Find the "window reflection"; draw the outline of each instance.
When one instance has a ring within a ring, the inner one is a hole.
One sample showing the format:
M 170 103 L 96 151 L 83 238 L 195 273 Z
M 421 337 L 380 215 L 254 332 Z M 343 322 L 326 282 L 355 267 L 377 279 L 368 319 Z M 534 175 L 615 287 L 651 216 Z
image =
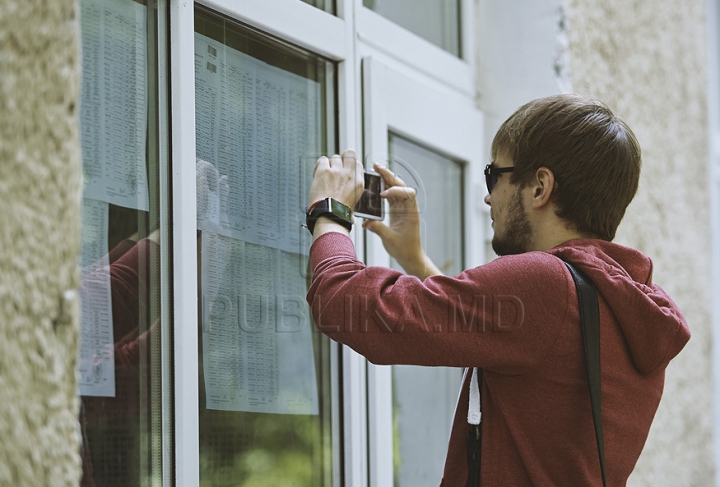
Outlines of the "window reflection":
M 161 347 L 160 326 L 161 293 L 159 231 L 159 180 L 158 93 L 157 74 L 158 60 L 155 42 L 158 27 L 155 4 L 128 0 L 81 0 L 82 78 L 80 121 L 84 179 L 82 226 L 81 344 L 78 358 L 83 474 L 81 486 L 127 486 L 156 485 L 162 476 L 161 453 L 162 438 L 160 417 L 163 406 L 160 385 L 162 380 L 160 364 Z
M 316 333 L 305 301 L 310 234 L 301 227 L 314 160 L 334 147 L 334 65 L 325 61 L 198 7 L 195 18 L 197 191 L 199 294 L 200 480 L 202 486 L 292 485 L 313 487 L 335 485 L 333 463 L 337 463 L 337 418 L 332 417 L 331 348 L 329 340 Z

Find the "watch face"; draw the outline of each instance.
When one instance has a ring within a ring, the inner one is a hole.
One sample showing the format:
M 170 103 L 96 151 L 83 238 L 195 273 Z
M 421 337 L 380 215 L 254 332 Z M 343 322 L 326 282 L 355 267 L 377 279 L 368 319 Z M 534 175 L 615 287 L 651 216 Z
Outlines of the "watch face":
M 331 212 L 347 221 L 351 221 L 351 211 L 349 207 L 339 202 L 334 199 L 331 199 Z

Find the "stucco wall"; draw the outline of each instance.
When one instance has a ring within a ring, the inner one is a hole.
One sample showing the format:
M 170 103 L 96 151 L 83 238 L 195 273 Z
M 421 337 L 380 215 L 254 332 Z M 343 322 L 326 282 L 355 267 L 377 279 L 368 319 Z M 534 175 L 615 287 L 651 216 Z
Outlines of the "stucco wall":
M 710 250 L 707 144 L 704 1 L 690 0 L 680 3 L 670 0 L 565 0 L 569 40 L 571 79 L 575 91 L 600 98 L 631 126 L 640 141 L 644 162 L 639 192 L 619 229 L 617 242 L 635 247 L 648 254 L 655 262 L 655 281 L 667 290 L 683 311 L 690 325 L 693 337 L 686 348 L 668 369 L 665 392 L 643 454 L 629 482 L 629 486 L 709 486 L 715 481 L 712 454 L 710 267 L 707 260 Z
M 78 286 L 77 263 L 80 237 L 79 192 L 80 155 L 76 120 L 78 91 L 77 7 L 74 0 L 5 0 L 0 3 L 0 257 L 0 486 L 78 486 L 80 473 L 75 364 L 78 332 L 76 294 L 72 290 Z

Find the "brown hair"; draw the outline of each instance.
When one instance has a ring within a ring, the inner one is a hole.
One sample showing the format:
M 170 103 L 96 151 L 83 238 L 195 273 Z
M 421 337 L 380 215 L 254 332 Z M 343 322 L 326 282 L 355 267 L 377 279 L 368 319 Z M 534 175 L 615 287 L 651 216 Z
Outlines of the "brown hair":
M 523 187 L 532 179 L 539 168 L 546 167 L 553 172 L 556 182 L 552 197 L 557 216 L 572 224 L 578 232 L 611 241 L 627 207 L 637 191 L 641 166 L 641 153 L 639 144 L 631 129 L 600 101 L 579 95 L 563 94 L 535 100 L 521 107 L 502 124 L 493 141 L 491 150 L 493 161 L 500 152 L 512 158 L 515 168 L 510 181 Z

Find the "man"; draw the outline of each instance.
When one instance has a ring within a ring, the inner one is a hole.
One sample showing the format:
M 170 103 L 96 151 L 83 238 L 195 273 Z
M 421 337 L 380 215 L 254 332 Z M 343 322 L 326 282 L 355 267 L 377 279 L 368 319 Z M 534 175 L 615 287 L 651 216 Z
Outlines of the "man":
M 652 262 L 638 251 L 611 243 L 624 212 L 637 190 L 641 163 L 640 148 L 631 130 L 602 103 L 576 95 L 561 95 L 532 101 L 513 114 L 500 128 L 491 146 L 492 163 L 486 170 L 489 195 L 485 196 L 494 223 L 493 249 L 502 257 L 454 277 L 443 276 L 422 250 L 415 194 L 388 170 L 376 165 L 388 188 L 382 195 L 390 202 L 390 225 L 368 221 L 363 226 L 381 236 L 386 250 L 405 268 L 407 275 L 391 269 L 365 266 L 356 259 L 346 226 L 337 223 L 335 215 L 313 216 L 312 283 L 307 295 L 319 330 L 354 349 L 374 363 L 479 368 L 482 412 L 480 484 L 484 486 L 571 486 L 602 485 L 589 396 L 576 290 L 562 257 L 591 279 L 598 291 L 601 335 L 602 413 L 608 486 L 624 485 L 641 452 L 662 393 L 665 367 L 690 338 L 685 320 L 671 299 L 652 280 Z M 362 189 L 362 167 L 353 150 L 342 155 L 318 159 L 309 197 L 311 204 L 328 196 L 352 208 Z M 453 424 L 442 486 L 464 486 L 468 477 L 466 454 L 467 417 L 471 374 L 466 372 Z

